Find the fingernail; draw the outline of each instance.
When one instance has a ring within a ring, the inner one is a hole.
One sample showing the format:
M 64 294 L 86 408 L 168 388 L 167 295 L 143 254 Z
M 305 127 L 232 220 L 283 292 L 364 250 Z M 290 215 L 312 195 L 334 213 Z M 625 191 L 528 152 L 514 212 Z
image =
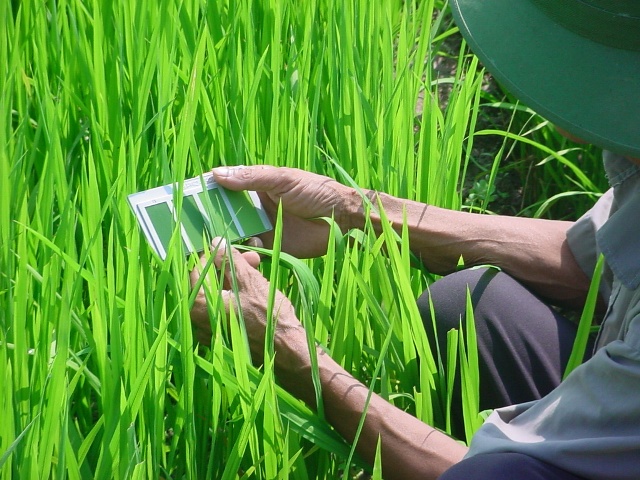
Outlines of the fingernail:
M 222 166 L 214 168 L 213 167 L 213 172 L 216 176 L 220 178 L 221 177 L 223 178 L 231 176 L 235 173 L 234 172 L 242 168 L 241 166 L 230 167 L 226 166 Z
M 218 177 L 227 177 L 230 175 L 230 171 L 229 167 L 224 166 L 220 167 L 213 168 L 213 173 Z
M 214 250 L 225 250 L 226 248 L 226 239 L 222 237 L 214 237 L 211 242 L 211 245 Z
M 264 246 L 263 242 L 260 238 L 256 237 L 250 237 L 243 243 L 248 246 L 261 248 Z

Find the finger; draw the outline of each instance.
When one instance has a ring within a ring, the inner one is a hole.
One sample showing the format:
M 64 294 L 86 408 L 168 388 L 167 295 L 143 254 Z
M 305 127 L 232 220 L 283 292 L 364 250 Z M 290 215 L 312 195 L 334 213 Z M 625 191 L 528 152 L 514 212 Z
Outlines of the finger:
M 239 251 L 232 247 L 228 247 L 226 238 L 220 237 L 214 237 L 211 241 L 211 249 L 213 252 L 213 262 L 216 267 L 221 270 L 224 270 L 224 274 L 225 278 L 229 277 L 231 269 L 237 269 L 239 264 L 241 269 L 243 264 L 247 264 L 248 260 L 244 258 Z M 229 264 L 233 262 L 233 267 Z M 250 261 L 254 261 L 252 258 Z
M 262 245 L 266 248 L 272 248 L 274 241 L 274 231 L 272 230 L 268 230 L 268 231 L 261 234 L 259 240 L 264 244 Z M 269 210 L 267 210 L 267 214 L 271 219 L 272 223 L 275 223 L 275 221 L 272 217 L 269 212 Z M 265 204 L 263 200 L 263 207 L 264 205 Z
M 227 258 L 227 244 L 226 240 L 222 237 L 214 237 L 211 242 L 211 250 L 214 256 L 214 263 L 218 269 L 222 267 Z
M 189 273 L 190 285 L 192 289 L 195 288 L 196 285 L 200 277 L 202 270 L 202 266 L 200 262 L 199 261 Z
M 244 245 L 257 248 L 265 248 L 266 244 L 267 248 L 271 247 L 273 243 L 273 232 L 269 231 L 270 235 L 268 234 L 263 234 L 259 237 L 250 237 L 244 241 Z M 254 268 L 257 268 L 261 257 L 258 253 L 258 263 L 256 263 L 256 259 L 253 255 L 246 259 Z
M 257 269 L 259 265 L 261 260 L 260 256 L 257 252 L 251 251 L 247 251 L 249 252 L 243 252 L 242 255 L 243 259 L 252 267 L 255 269 Z
M 250 237 L 244 241 L 244 245 L 252 247 L 263 248 L 264 244 L 262 240 L 258 237 Z
M 281 187 L 286 180 L 285 175 L 289 169 L 279 168 L 266 165 L 260 165 L 256 166 L 240 166 L 230 167 L 224 166 L 215 168 L 212 170 L 215 181 L 224 187 L 233 190 L 252 190 L 260 192 L 270 191 Z
M 212 248 L 216 257 L 215 262 L 216 266 L 220 268 L 223 267 L 227 255 L 226 240 L 221 237 L 215 237 L 212 241 Z M 249 251 L 241 253 L 234 248 L 230 249 L 235 256 L 239 256 L 248 264 L 253 268 L 257 269 L 261 260 L 260 255 L 254 251 Z M 259 242 L 252 242 L 255 244 L 262 244 L 262 242 L 252 237 Z M 206 260 L 202 260 L 201 256 L 201 262 L 206 262 Z
M 223 270 L 224 276 L 224 288 L 230 288 L 235 283 L 240 289 L 245 283 L 245 278 L 249 278 L 256 269 L 260 261 L 259 255 L 255 252 L 246 252 L 246 256 L 234 248 L 227 248 L 227 243 L 225 239 L 220 237 L 215 237 L 212 241 L 212 249 L 214 252 L 214 263 L 218 269 Z
M 203 273 L 207 270 L 207 266 L 208 260 L 203 254 L 200 253 L 199 260 L 194 267 L 189 273 L 190 284 L 192 289 L 196 287 Z M 202 294 L 202 287 L 200 287 L 200 291 Z

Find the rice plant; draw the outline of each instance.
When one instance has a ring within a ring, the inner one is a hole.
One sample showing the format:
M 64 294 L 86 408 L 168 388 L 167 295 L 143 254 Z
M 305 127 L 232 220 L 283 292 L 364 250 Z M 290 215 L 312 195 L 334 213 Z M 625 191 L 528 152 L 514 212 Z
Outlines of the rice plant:
M 339 2 L 335 0 L 183 1 L 25 0 L 0 2 L 0 363 L 0 478 L 265 478 L 327 479 L 350 474 L 364 466 L 344 441 L 313 411 L 278 386 L 269 362 L 257 369 L 251 363 L 241 321 L 225 318 L 220 305 L 211 305 L 214 330 L 210 349 L 196 345 L 188 314 L 194 298 L 187 279 L 194 259 L 186 259 L 176 235 L 165 261 L 151 253 L 125 200 L 130 193 L 189 178 L 218 165 L 267 164 L 300 167 L 395 195 L 456 209 L 461 207 L 461 173 L 470 159 L 482 97 L 483 69 L 462 45 L 453 77 L 437 78 L 431 64 L 442 43 L 457 33 L 440 1 Z M 412 262 L 407 236 L 386 229 L 379 236 L 369 227 L 362 231 L 333 232 L 326 257 L 304 262 L 276 252 L 264 260 L 263 273 L 293 300 L 309 332 L 349 371 L 394 404 L 439 427 L 446 429 L 447 379 L 425 336 L 414 302 L 431 277 Z M 473 378 L 473 341 L 460 350 Z M 445 106 L 440 103 L 439 88 L 445 83 L 454 86 Z M 467 409 L 470 432 L 478 424 L 472 400 Z M 419 116 L 414 109 L 419 96 L 425 104 Z M 526 134 L 500 132 L 506 138 Z M 548 152 L 556 161 L 564 156 Z

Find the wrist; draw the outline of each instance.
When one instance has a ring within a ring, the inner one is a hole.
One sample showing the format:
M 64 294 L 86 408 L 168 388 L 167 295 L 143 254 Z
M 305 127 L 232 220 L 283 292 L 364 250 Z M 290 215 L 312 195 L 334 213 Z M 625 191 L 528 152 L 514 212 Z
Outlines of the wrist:
M 288 326 L 284 328 L 279 326 L 274 341 L 274 345 L 276 354 L 275 361 L 275 365 L 278 377 L 282 382 L 288 384 L 291 378 L 295 382 L 303 382 L 308 376 L 310 380 L 311 363 L 307 341 L 306 332 L 300 324 L 299 326 Z
M 364 229 L 366 215 L 369 209 L 367 206 L 370 201 L 377 205 L 376 197 L 377 192 L 370 190 L 358 190 L 346 187 L 345 191 L 342 195 L 342 200 L 339 211 L 336 214 L 336 221 L 342 230 L 345 232 L 352 229 Z
M 304 402 L 312 409 L 317 409 L 314 383 L 312 377 L 313 368 L 307 341 L 306 331 L 301 325 L 300 329 L 285 331 L 276 337 L 276 370 L 278 381 L 283 388 Z M 317 357 L 317 365 L 323 386 L 323 390 L 329 386 L 322 377 L 334 378 L 334 374 L 329 372 L 334 372 L 335 363 L 328 354 L 320 347 L 314 346 Z

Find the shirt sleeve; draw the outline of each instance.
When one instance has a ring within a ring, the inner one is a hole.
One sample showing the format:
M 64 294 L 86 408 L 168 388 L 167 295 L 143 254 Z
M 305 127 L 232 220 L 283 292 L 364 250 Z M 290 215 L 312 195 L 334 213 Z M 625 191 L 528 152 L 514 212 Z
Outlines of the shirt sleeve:
M 617 340 L 600 349 L 594 357 L 573 371 L 561 385 L 541 400 L 494 411 L 473 438 L 468 456 L 493 452 L 519 452 L 542 460 L 574 474 L 589 479 L 632 480 L 640 477 L 640 312 L 637 312 L 630 324 L 624 341 Z
M 592 277 L 599 256 L 601 252 L 597 244 L 596 237 L 596 233 L 608 219 L 615 209 L 614 204 L 614 190 L 610 189 L 602 195 L 595 205 L 574 223 L 567 232 L 567 240 L 570 248 L 577 262 L 588 277 Z M 601 279 L 600 290 L 602 298 L 608 299 L 611 293 L 612 283 L 612 276 L 610 271 L 605 270 Z

